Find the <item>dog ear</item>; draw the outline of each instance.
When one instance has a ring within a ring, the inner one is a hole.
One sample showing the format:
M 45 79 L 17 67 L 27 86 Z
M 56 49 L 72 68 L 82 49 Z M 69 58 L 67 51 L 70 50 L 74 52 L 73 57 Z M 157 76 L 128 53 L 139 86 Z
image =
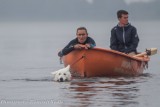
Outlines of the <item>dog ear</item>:
M 70 65 L 69 64 L 66 68 L 69 72 L 70 66 Z

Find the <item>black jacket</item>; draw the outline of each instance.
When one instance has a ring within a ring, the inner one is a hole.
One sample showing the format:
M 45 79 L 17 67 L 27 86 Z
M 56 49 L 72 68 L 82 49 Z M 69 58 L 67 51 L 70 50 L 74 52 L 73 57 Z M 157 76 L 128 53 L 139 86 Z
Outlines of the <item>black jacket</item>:
M 77 38 L 76 38 L 72 40 L 68 43 L 68 45 L 63 48 L 58 54 L 59 57 L 63 57 L 61 56 L 66 55 L 69 53 L 74 50 L 74 45 L 78 44 L 82 44 L 80 43 L 79 43 Z M 95 47 L 96 45 L 95 41 L 90 37 L 87 37 L 86 41 L 83 43 L 83 45 L 88 43 L 89 45 L 90 43 L 91 48 Z
M 121 27 L 118 25 L 114 27 L 111 31 L 110 46 L 111 49 L 122 52 L 127 53 L 133 52 L 137 52 L 136 48 L 137 48 L 139 41 L 139 39 L 136 28 L 130 24 L 126 25 L 125 27 Z

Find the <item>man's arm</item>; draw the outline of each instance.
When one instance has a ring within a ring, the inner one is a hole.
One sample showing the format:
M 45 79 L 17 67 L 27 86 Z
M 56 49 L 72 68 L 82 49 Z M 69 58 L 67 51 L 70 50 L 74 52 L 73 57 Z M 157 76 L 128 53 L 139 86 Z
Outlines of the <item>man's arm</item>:
M 74 45 L 73 41 L 72 41 L 68 43 L 68 45 L 63 48 L 58 54 L 59 57 L 63 57 L 62 56 L 67 54 L 74 50 Z
M 86 46 L 89 48 L 94 48 L 96 45 L 96 43 L 90 36 L 87 44 L 86 42 Z
M 113 50 L 117 50 L 117 41 L 115 29 L 114 27 L 111 31 L 110 44 L 110 48 Z
M 138 47 L 139 39 L 136 28 L 134 27 L 131 33 L 131 38 L 132 42 L 129 48 L 127 49 L 127 53 L 131 52 L 136 51 L 137 45 Z

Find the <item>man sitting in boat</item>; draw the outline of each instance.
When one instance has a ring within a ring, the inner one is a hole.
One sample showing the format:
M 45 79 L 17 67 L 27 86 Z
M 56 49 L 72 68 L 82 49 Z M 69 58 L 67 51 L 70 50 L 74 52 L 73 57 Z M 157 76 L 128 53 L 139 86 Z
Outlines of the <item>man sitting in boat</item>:
M 58 54 L 59 57 L 63 57 L 61 56 L 66 55 L 70 52 L 76 49 L 89 49 L 95 47 L 96 45 L 95 41 L 90 37 L 88 37 L 88 33 L 86 28 L 84 27 L 79 27 L 78 29 L 77 27 L 77 32 L 76 33 L 77 37 L 69 42 L 68 45 L 63 48 Z
M 122 52 L 128 54 L 132 56 L 136 54 L 137 53 L 137 49 L 136 49 L 138 45 L 139 41 L 139 39 L 136 28 L 129 23 L 128 20 L 128 12 L 124 10 L 119 10 L 117 13 L 117 17 L 119 21 L 118 25 L 113 28 L 112 27 L 111 33 L 110 44 L 110 48 L 114 50 Z

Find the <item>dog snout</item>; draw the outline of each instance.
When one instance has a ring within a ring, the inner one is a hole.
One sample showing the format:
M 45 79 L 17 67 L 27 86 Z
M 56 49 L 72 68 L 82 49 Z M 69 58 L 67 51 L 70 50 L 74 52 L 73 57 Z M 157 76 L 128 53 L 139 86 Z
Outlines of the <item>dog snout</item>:
M 63 82 L 64 81 L 63 78 L 58 79 L 61 81 L 59 82 Z

